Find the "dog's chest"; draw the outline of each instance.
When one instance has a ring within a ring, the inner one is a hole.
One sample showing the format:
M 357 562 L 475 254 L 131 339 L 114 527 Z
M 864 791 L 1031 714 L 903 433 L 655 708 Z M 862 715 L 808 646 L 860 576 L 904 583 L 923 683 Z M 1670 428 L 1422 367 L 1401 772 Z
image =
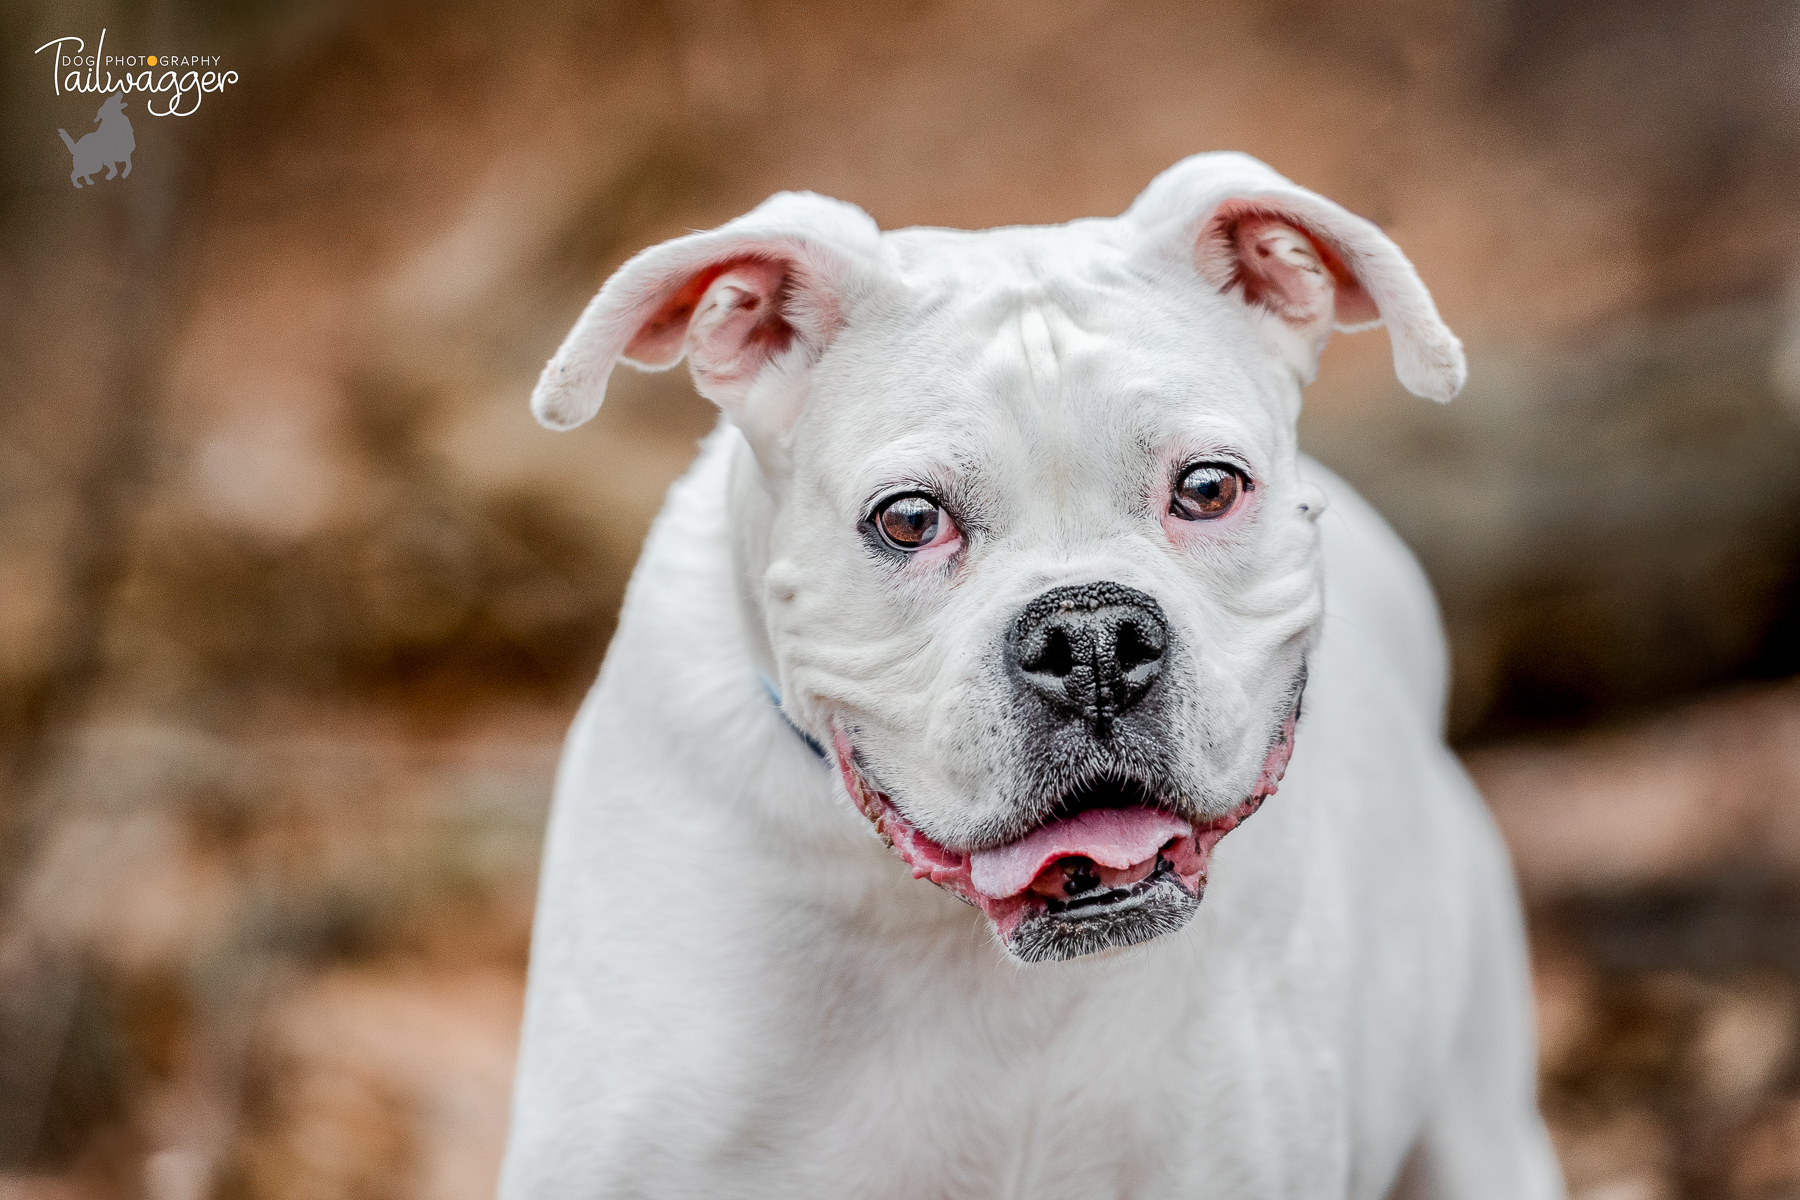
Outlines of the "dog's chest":
M 744 1011 L 737 1035 L 764 1067 L 711 1112 L 733 1128 L 733 1154 L 756 1148 L 727 1172 L 744 1195 L 1023 1197 L 1080 1200 L 1103 1196 L 1341 1196 L 1347 1175 L 1346 1086 L 1330 1014 L 1295 1011 L 1312 1003 L 1291 993 L 1277 1003 L 1244 980 L 1177 979 L 1172 955 L 1113 961 L 1114 973 L 1019 971 L 983 946 L 965 962 L 954 954 L 925 954 L 878 975 L 841 976 L 835 988 L 789 992 L 771 980 L 778 1002 Z

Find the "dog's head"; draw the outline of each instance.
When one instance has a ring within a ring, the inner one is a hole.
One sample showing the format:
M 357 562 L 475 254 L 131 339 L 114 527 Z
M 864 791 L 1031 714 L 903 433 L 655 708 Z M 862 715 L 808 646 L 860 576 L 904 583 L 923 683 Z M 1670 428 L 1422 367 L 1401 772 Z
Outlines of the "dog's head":
M 1293 742 L 1309 649 L 1322 613 L 1317 530 L 1324 496 L 1298 478 L 1295 430 L 1301 391 L 1331 330 L 1388 324 L 1399 379 L 1416 394 L 1447 401 L 1464 381 L 1464 356 L 1405 257 L 1376 227 L 1240 154 L 1190 157 L 1156 179 L 1122 217 L 1039 228 L 880 231 L 859 208 L 810 194 L 781 194 L 733 223 L 646 250 L 611 277 L 542 374 L 532 404 L 546 425 L 569 428 L 594 414 L 618 359 L 655 369 L 687 357 L 698 389 L 728 413 L 751 449 L 723 519 L 735 528 L 751 636 L 793 719 L 830 750 L 849 798 L 915 871 L 981 907 L 1015 957 L 1038 962 L 1136 942 L 1182 926 L 1199 902 L 1212 846 L 1276 788 Z

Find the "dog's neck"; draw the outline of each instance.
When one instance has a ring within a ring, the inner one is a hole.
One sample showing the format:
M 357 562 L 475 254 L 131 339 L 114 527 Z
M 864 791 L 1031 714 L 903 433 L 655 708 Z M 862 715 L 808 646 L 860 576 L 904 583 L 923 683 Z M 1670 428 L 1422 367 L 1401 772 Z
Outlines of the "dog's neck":
M 730 535 L 733 597 L 741 619 L 745 646 L 761 677 L 779 687 L 779 678 L 760 590 L 768 560 L 768 541 L 777 507 L 767 477 L 747 439 L 735 429 L 725 435 L 731 438 L 725 500 L 731 530 Z M 729 417 L 721 420 L 729 426 Z

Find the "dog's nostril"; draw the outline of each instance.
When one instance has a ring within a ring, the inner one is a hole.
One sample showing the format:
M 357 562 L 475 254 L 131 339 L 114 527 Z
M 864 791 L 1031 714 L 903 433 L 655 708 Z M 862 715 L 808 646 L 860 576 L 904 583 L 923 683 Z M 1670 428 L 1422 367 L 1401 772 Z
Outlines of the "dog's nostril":
M 1134 622 L 1125 622 L 1120 625 L 1116 633 L 1115 644 L 1115 660 L 1120 671 L 1127 674 L 1139 667 L 1160 659 L 1163 652 L 1165 639 L 1159 631 L 1144 629 Z
M 1075 665 L 1074 652 L 1066 631 L 1058 626 L 1047 630 L 1041 649 L 1030 660 L 1021 664 L 1029 672 L 1057 677 L 1065 677 L 1071 673 Z

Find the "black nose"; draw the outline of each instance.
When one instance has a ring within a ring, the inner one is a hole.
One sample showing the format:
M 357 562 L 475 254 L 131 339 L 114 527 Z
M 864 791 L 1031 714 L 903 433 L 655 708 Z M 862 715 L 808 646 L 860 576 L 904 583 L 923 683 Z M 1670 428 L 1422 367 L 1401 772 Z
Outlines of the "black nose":
M 1022 681 L 1062 714 L 1082 720 L 1100 739 L 1111 736 L 1113 721 L 1140 702 L 1159 674 L 1167 640 L 1167 622 L 1157 601 L 1143 592 L 1110 581 L 1055 588 L 1036 597 L 1022 610 L 1012 625 L 1009 646 L 1012 663 Z

